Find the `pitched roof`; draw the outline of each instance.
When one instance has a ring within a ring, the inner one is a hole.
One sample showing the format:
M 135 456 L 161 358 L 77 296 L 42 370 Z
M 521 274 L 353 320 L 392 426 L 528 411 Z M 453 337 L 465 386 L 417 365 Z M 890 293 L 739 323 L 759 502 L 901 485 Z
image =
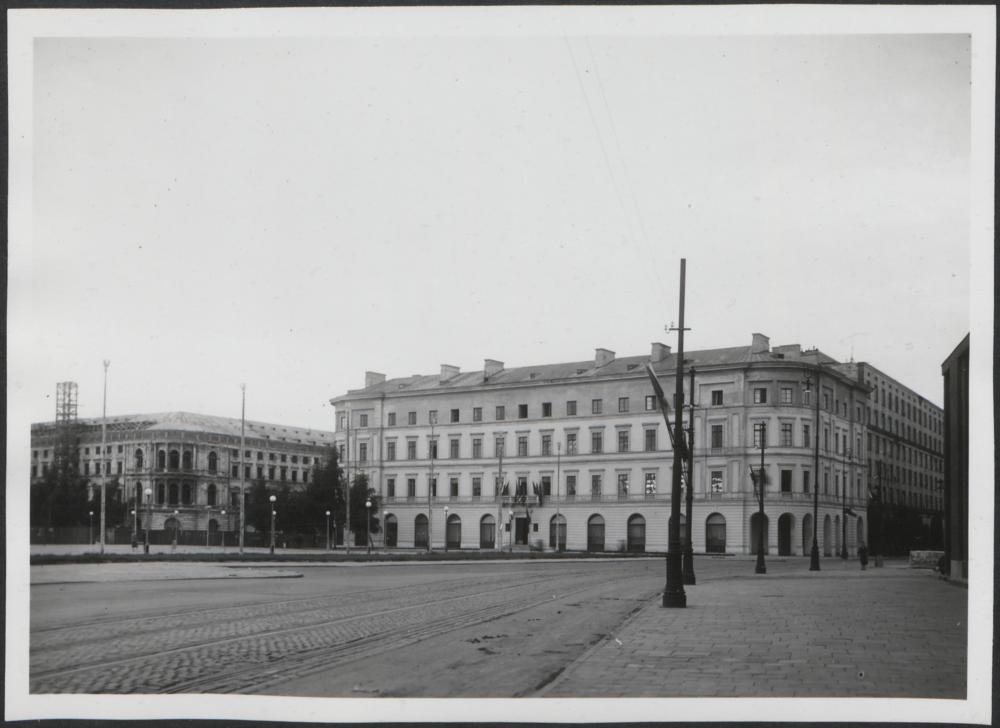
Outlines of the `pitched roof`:
M 241 419 L 178 411 L 165 413 L 122 415 L 109 416 L 106 421 L 108 428 L 120 429 L 169 430 L 177 430 L 239 436 L 241 432 Z M 319 442 L 333 442 L 333 433 L 328 431 L 245 420 L 245 433 L 247 437 L 266 438 L 277 440 L 315 440 Z M 76 421 L 78 425 L 89 426 L 100 426 L 103 418 L 82 418 Z M 55 426 L 54 421 L 32 425 L 40 427 Z
M 344 395 L 333 398 L 334 402 L 360 395 L 367 397 L 419 391 L 437 391 L 487 385 L 513 385 L 532 382 L 561 382 L 619 376 L 631 373 L 642 374 L 646 363 L 650 361 L 649 355 L 616 358 L 602 366 L 597 366 L 595 360 L 506 368 L 486 378 L 482 370 L 461 373 L 443 380 L 440 374 L 413 376 L 389 379 L 365 388 L 350 390 Z M 752 345 L 685 352 L 685 367 L 695 369 L 713 366 L 737 365 L 758 362 L 788 360 L 809 363 L 834 363 L 835 360 L 816 349 L 803 351 L 796 347 L 776 347 L 765 353 L 752 353 Z M 669 375 L 677 369 L 677 355 L 674 352 L 652 366 L 658 374 Z

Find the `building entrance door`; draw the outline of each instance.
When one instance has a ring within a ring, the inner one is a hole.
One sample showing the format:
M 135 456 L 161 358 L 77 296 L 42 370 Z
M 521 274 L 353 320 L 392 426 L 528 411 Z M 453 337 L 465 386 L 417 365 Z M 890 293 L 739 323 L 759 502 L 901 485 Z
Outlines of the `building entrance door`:
M 515 517 L 515 544 L 520 545 L 527 545 L 528 541 L 528 517 Z

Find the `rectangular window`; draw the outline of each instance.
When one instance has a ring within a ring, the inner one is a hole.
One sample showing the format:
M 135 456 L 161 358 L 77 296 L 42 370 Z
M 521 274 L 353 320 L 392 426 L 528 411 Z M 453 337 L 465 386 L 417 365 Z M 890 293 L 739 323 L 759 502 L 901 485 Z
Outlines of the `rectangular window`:
M 517 437 L 517 453 L 519 457 L 524 457 L 528 455 L 528 440 L 527 436 L 522 436 Z
M 576 401 L 571 400 L 566 402 L 566 416 L 575 416 L 577 413 Z
M 298 471 L 293 469 L 291 472 L 292 480 L 293 484 L 294 483 L 298 481 Z
M 791 404 L 793 400 L 792 398 L 793 394 L 792 388 L 787 388 L 783 387 L 780 391 L 780 399 L 781 403 L 786 404 Z
M 84 475 L 89 475 L 90 473 L 90 463 L 88 462 L 84 462 Z
M 438 420 L 438 415 L 437 410 L 430 410 L 428 414 L 428 424 L 437 424 Z
M 407 459 L 412 460 L 416 460 L 416 441 L 410 439 L 407 443 Z
M 359 462 L 367 462 L 368 443 L 359 443 Z
M 518 404 L 518 416 L 520 419 L 524 419 L 528 417 L 528 404 Z
M 482 458 L 482 438 L 473 438 L 473 458 Z
M 711 427 L 711 448 L 715 449 L 719 449 L 723 447 L 723 425 L 719 424 L 713 424 Z
M 308 483 L 309 481 L 309 471 L 307 470 L 303 470 L 302 473 L 302 482 L 304 483 Z
M 811 485 L 810 480 L 810 471 L 806 470 L 808 471 L 803 471 L 803 492 L 807 494 L 810 493 L 810 489 Z
M 792 471 L 784 469 L 780 471 L 780 485 L 782 493 L 790 493 L 792 490 Z
M 438 443 L 436 438 L 431 440 L 430 440 L 428 444 L 429 456 L 430 459 L 438 459 Z
M 473 407 L 473 416 L 472 418 L 474 422 L 478 422 L 482 421 L 482 407 Z
M 343 430 L 344 429 L 346 428 L 346 417 L 347 416 L 343 415 L 339 417 L 339 429 Z
M 760 448 L 763 442 L 766 447 L 766 423 L 757 423 L 753 425 L 753 448 Z
M 551 455 L 551 450 L 552 436 L 549 434 L 543 434 L 541 438 L 541 443 L 542 455 L 546 456 Z
M 410 411 L 412 412 L 408 412 L 408 425 L 417 425 L 417 415 L 415 411 Z
M 501 405 L 496 407 L 496 413 L 495 411 L 496 417 L 494 418 L 498 421 L 501 421 L 505 419 L 505 406 Z
M 429 479 L 429 488 L 431 496 L 437 498 L 437 491 L 436 487 L 437 481 L 437 477 Z
M 360 414 L 359 419 L 359 427 L 368 427 L 368 414 Z
M 593 431 L 591 434 L 591 453 L 601 453 L 603 450 L 603 433 L 599 431 Z
M 628 430 L 620 430 L 618 433 L 618 452 L 628 452 L 630 448 L 630 439 Z
M 546 475 L 541 477 L 542 483 L 542 495 L 547 496 L 545 497 L 551 496 L 551 476 Z
M 802 429 L 803 437 L 803 447 L 807 447 L 811 445 L 810 437 L 811 433 L 810 424 L 804 424 Z
M 239 475 L 239 468 L 238 464 L 233 464 L 231 468 L 231 477 L 235 478 L 240 476 Z
M 566 477 L 566 493 L 567 497 L 574 497 L 576 493 L 576 481 L 577 479 L 575 474 L 568 474 Z
M 396 412 L 391 412 L 387 414 L 387 425 L 391 427 L 396 425 Z
M 711 404 L 714 406 L 718 406 L 723 404 L 723 390 L 712 390 L 711 395 Z
M 710 476 L 710 487 L 712 493 L 720 493 L 724 492 L 723 471 L 711 471 Z
M 827 471 L 824 475 L 824 495 L 829 495 L 829 474 Z
M 453 423 L 458 423 L 460 420 L 460 409 L 450 409 L 450 421 Z
M 495 440 L 494 457 L 498 457 L 504 454 L 504 447 L 505 441 L 503 437 L 496 437 Z
M 619 497 L 627 497 L 628 493 L 628 472 L 617 473 L 617 493 Z
M 650 452 L 656 451 L 657 447 L 657 429 L 649 428 L 644 431 L 645 451 Z
M 755 404 L 763 404 L 767 402 L 767 388 L 754 388 L 753 400 Z
M 597 473 L 593 473 L 591 477 L 591 493 L 592 497 L 597 498 L 601 496 L 602 485 L 601 478 L 601 474 Z
M 395 478 L 389 477 L 391 478 L 387 478 L 386 485 L 386 494 L 388 498 L 395 498 Z
M 644 490 L 646 495 L 649 496 L 655 495 L 656 491 L 656 480 L 657 474 L 654 472 L 648 472 L 644 474 Z
M 247 465 L 245 466 L 244 467 L 244 479 L 249 480 L 251 477 L 251 466 Z
M 396 441 L 390 441 L 386 443 L 386 460 L 392 461 L 396 459 Z
M 793 425 L 790 423 L 781 423 L 781 446 L 792 446 L 793 433 L 792 431 Z
M 459 494 L 459 479 L 454 477 L 449 479 L 449 489 L 450 497 L 457 498 Z
M 567 433 L 567 454 L 572 455 L 577 454 L 577 437 L 576 433 Z
M 411 499 L 415 497 L 416 493 L 416 478 L 407 478 L 407 497 Z
M 552 417 L 552 406 L 551 402 L 542 402 L 542 417 Z
M 482 477 L 476 476 L 472 478 L 472 494 L 474 498 L 480 498 L 482 494 Z
M 451 459 L 459 459 L 459 439 L 451 439 L 449 443 L 449 455 Z
M 829 449 L 829 432 L 828 428 L 824 427 L 823 434 L 823 449 L 828 452 Z
M 273 481 L 275 478 L 275 466 L 269 466 L 268 469 L 268 479 Z
M 618 400 L 618 413 L 625 413 L 629 412 L 630 401 L 628 397 L 620 397 Z
M 601 414 L 603 409 L 603 404 L 601 399 L 592 399 L 592 414 Z

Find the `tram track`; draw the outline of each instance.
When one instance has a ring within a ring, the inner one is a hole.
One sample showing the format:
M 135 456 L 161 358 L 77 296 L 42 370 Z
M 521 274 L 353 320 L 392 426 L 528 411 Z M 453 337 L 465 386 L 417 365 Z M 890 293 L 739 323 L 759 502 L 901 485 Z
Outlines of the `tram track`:
M 399 606 L 348 613 L 360 600 L 351 595 L 315 596 L 240 607 L 225 607 L 122 620 L 92 620 L 89 624 L 47 629 L 32 637 L 30 683 L 31 692 L 246 692 L 314 670 L 376 654 L 459 628 L 531 608 L 552 598 L 538 596 L 539 590 L 548 594 L 553 587 L 553 579 L 543 576 L 497 587 L 493 578 L 466 579 L 392 589 L 368 590 L 369 603 L 373 592 L 392 592 L 394 601 L 408 602 Z M 587 590 L 607 578 L 592 574 L 581 583 L 579 577 L 586 569 L 560 574 L 576 585 L 566 596 Z M 177 620 L 190 620 L 192 615 L 202 615 L 201 625 L 185 631 Z M 449 594 L 446 586 L 456 584 L 473 589 Z M 268 620 L 280 620 L 278 628 L 268 624 Z M 429 608 L 437 614 L 428 620 L 426 612 Z

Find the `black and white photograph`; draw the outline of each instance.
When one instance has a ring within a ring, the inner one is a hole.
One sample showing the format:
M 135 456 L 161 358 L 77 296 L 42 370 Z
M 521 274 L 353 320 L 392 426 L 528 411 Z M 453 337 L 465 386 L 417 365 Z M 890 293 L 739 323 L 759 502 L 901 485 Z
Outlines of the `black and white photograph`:
M 992 723 L 994 545 L 993 396 L 995 16 L 994 6 L 576 6 L 128 9 L 23 8 L 7 10 L 8 160 L 5 719 L 200 719 L 314 722 L 653 722 L 711 720 Z

